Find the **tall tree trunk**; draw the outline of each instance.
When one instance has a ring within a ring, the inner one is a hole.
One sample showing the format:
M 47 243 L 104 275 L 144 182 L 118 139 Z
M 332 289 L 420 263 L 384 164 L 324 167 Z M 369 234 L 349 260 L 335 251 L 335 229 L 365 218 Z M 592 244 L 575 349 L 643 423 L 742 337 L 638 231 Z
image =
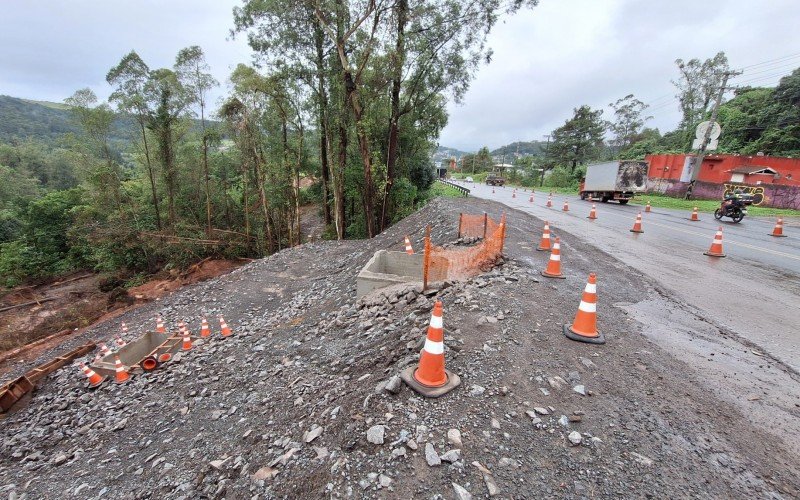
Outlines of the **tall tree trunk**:
M 342 115 L 339 126 L 339 146 L 337 171 L 334 176 L 334 187 L 335 217 L 337 236 L 338 241 L 344 239 L 346 223 L 345 208 L 344 173 L 347 161 L 348 136 L 346 116 L 346 110 L 342 109 Z
M 359 151 L 363 165 L 363 198 L 362 203 L 364 211 L 365 223 L 368 237 L 371 238 L 375 236 L 374 186 L 372 175 L 372 161 L 367 133 L 365 125 L 363 121 L 363 109 L 361 105 L 358 93 L 352 73 L 349 69 L 345 69 L 344 74 L 344 81 L 347 99 L 353 114 Z
M 380 226 L 381 231 L 389 224 L 392 211 L 389 202 L 395 176 L 399 142 L 400 98 L 403 65 L 405 61 L 405 27 L 407 22 L 408 0 L 398 0 L 396 4 L 397 32 L 395 51 L 393 58 L 393 68 L 391 98 L 391 104 L 387 157 L 387 173 L 386 186 L 383 197 Z
M 170 226 L 174 228 L 176 217 L 175 201 L 177 176 L 175 170 L 174 152 L 172 146 L 172 133 L 170 125 L 163 125 L 160 134 L 160 146 L 164 172 L 163 173 L 167 189 L 168 203 L 168 219 Z
M 201 98 L 200 108 L 201 112 L 202 146 L 204 175 L 206 211 L 206 234 L 210 239 L 212 231 L 210 191 L 210 178 L 208 160 L 208 143 L 205 124 L 204 113 L 204 103 Z
M 324 34 L 318 20 L 315 16 L 311 16 L 314 29 L 314 40 L 316 52 L 318 113 L 320 136 L 319 148 L 323 195 L 323 206 L 324 222 L 326 226 L 330 225 L 332 220 L 330 202 L 330 177 L 329 164 L 330 136 L 328 124 L 328 99 L 325 84 L 325 64 L 323 46 Z
M 155 212 L 157 229 L 161 231 L 162 227 L 159 206 L 157 196 L 157 191 L 154 172 L 150 156 L 148 143 L 147 140 L 147 136 L 144 122 L 140 120 L 139 122 L 142 134 L 146 164 L 151 187 L 153 208 Z

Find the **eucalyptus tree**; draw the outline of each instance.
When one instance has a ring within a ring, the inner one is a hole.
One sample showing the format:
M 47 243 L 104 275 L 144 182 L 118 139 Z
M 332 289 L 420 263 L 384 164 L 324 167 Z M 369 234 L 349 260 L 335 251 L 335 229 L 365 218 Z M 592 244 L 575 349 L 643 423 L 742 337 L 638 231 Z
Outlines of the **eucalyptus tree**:
M 136 122 L 140 131 L 145 162 L 150 184 L 152 199 L 152 203 L 155 214 L 157 228 L 161 231 L 162 227 L 155 175 L 146 129 L 149 119 L 153 113 L 146 95 L 146 89 L 150 76 L 150 69 L 134 50 L 123 57 L 117 65 L 108 72 L 105 80 L 115 88 L 109 98 L 110 102 L 116 103 L 118 110 L 132 117 Z
M 147 117 L 147 128 L 153 132 L 157 143 L 157 156 L 161 164 L 161 172 L 167 192 L 169 226 L 174 226 L 177 219 L 175 205 L 178 188 L 178 170 L 176 162 L 175 147 L 179 132 L 179 122 L 191 100 L 191 96 L 173 71 L 165 68 L 150 71 L 149 77 L 144 86 L 144 97 L 150 112 Z
M 208 155 L 209 141 L 210 137 L 206 127 L 206 120 L 205 115 L 207 104 L 207 93 L 220 83 L 209 73 L 210 68 L 205 59 L 205 55 L 199 46 L 190 46 L 179 51 L 174 67 L 177 77 L 183 86 L 192 102 L 200 108 L 201 136 L 204 182 L 206 213 L 206 233 L 210 237 L 212 229 L 212 217 Z
M 612 144 L 617 147 L 617 152 L 625 149 L 631 146 L 637 137 L 639 137 L 644 126 L 645 122 L 653 118 L 652 116 L 643 116 L 644 111 L 647 109 L 648 105 L 636 98 L 632 93 L 608 105 L 614 110 L 614 120 L 609 126 L 610 131 L 616 134 Z
M 574 109 L 573 117 L 565 121 L 564 125 L 555 129 L 552 133 L 553 142 L 549 147 L 548 155 L 562 165 L 570 165 L 570 172 L 574 173 L 577 165 L 599 158 L 604 144 L 604 133 L 608 125 L 602 118 L 603 110 L 592 110 L 587 104 Z
M 675 61 L 680 73 L 679 79 L 671 81 L 678 91 L 676 96 L 679 101 L 682 114 L 682 119 L 680 123 L 680 128 L 685 133 L 687 147 L 694 136 L 694 127 L 705 117 L 711 106 L 722 82 L 723 76 L 729 69 L 728 60 L 724 52 L 719 52 L 712 58 L 702 61 L 696 58 L 686 61 L 679 59 Z
M 122 180 L 121 171 L 109 144 L 109 138 L 113 124 L 116 118 L 114 111 L 106 104 L 97 104 L 98 99 L 92 90 L 85 88 L 77 91 L 63 102 L 69 106 L 72 113 L 76 118 L 84 133 L 85 145 L 89 146 L 88 151 L 81 151 L 81 156 L 87 169 L 87 177 L 96 189 L 94 191 L 101 200 L 108 201 L 109 195 L 113 203 L 112 207 L 122 212 L 122 205 L 120 188 Z M 105 208 L 109 208 L 108 203 L 104 203 Z

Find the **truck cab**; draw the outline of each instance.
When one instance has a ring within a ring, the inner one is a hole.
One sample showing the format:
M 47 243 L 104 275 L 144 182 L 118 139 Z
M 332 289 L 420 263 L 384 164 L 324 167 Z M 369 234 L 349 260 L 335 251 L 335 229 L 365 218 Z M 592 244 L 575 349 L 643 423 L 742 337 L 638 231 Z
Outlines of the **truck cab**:
M 486 184 L 493 186 L 504 186 L 505 180 L 501 171 L 496 170 L 489 173 L 486 178 Z

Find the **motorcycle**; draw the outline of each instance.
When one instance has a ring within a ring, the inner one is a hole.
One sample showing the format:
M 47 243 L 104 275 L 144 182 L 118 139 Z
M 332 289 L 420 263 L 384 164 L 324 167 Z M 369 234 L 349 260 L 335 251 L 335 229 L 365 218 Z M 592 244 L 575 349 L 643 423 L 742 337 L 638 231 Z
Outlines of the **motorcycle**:
M 752 196 L 740 194 L 726 196 L 721 203 L 720 207 L 715 210 L 714 215 L 715 219 L 720 220 L 724 217 L 729 217 L 736 223 L 740 222 L 747 214 L 747 207 L 753 203 Z

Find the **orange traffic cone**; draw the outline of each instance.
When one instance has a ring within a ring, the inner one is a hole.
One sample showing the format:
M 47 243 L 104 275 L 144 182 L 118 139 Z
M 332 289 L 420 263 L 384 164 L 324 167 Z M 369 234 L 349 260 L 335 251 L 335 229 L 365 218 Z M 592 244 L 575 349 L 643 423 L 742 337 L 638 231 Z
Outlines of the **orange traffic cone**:
M 690 218 L 688 219 L 691 221 L 698 221 L 700 220 L 698 214 L 698 207 L 694 207 Z
M 633 228 L 629 231 L 636 233 L 643 233 L 642 226 L 642 218 L 641 211 L 637 216 Z
M 427 397 L 438 397 L 448 392 L 460 384 L 460 378 L 445 368 L 444 346 L 443 337 L 444 337 L 442 311 L 442 302 L 437 300 L 434 305 L 425 343 L 420 355 L 419 365 L 415 370 L 413 366 L 401 372 L 401 378 L 414 390 Z
M 564 204 L 562 210 L 562 211 L 567 212 L 569 211 L 569 207 L 567 199 L 566 201 L 565 199 Z
M 122 347 L 126 345 L 126 343 L 124 339 L 119 336 L 117 336 L 115 340 L 116 345 L 121 348 Z
M 111 352 L 110 350 L 105 343 L 101 343 L 100 346 L 101 356 L 104 357 L 110 354 Z
M 551 254 L 548 263 L 547 268 L 543 271 L 541 273 L 544 277 L 565 279 L 566 277 L 561 272 L 560 242 L 560 238 L 556 237 L 553 245 Z
M 546 205 L 547 208 L 551 208 L 552 206 L 552 195 L 548 195 L 548 197 Z
M 219 318 L 221 330 L 221 334 L 223 338 L 226 337 L 233 335 L 231 330 L 228 326 L 222 315 L 220 315 Z
M 408 255 L 413 255 L 414 251 L 409 238 L 408 236 L 405 236 L 405 250 Z
M 127 382 L 130 378 L 129 373 L 123 365 L 118 355 L 115 355 L 115 383 L 120 384 Z
M 545 223 L 542 236 L 539 247 L 536 249 L 539 251 L 551 250 L 551 241 L 549 224 L 546 220 Z
M 207 320 L 204 316 L 201 321 L 201 323 L 200 336 L 204 338 L 208 337 L 212 334 L 211 333 Z
M 596 211 L 596 205 L 593 203 L 588 217 L 586 218 L 593 220 L 597 218 Z
M 159 315 L 157 318 L 156 332 L 163 334 L 167 332 L 166 331 L 162 317 Z
M 646 213 L 650 213 L 651 211 L 651 206 L 649 200 L 646 205 L 645 210 Z
M 771 232 L 771 236 L 778 237 L 785 237 L 787 236 L 783 234 L 783 220 L 780 216 L 776 222 L 776 224 L 772 233 Z
M 529 198 L 529 202 L 532 203 L 534 202 L 534 196 L 532 193 L 531 196 Z
M 121 328 L 123 336 L 126 336 L 128 332 L 128 328 L 126 324 L 127 323 L 122 322 L 121 324 Z
M 577 341 L 595 344 L 605 344 L 605 337 L 596 329 L 596 277 L 595 273 L 591 273 L 589 277 L 583 293 L 582 298 L 572 325 L 563 325 L 563 332 L 569 338 Z
M 704 252 L 705 255 L 715 257 L 723 257 L 727 256 L 723 253 L 722 240 L 722 228 L 723 227 L 719 226 L 712 243 L 710 249 L 706 252 Z
M 105 381 L 106 377 L 98 374 L 88 366 L 81 362 L 79 366 L 83 373 L 87 378 L 89 383 L 89 387 L 94 388 L 101 384 Z
M 179 322 L 179 331 L 182 336 L 183 340 L 182 348 L 185 352 L 192 348 L 192 343 L 191 336 L 188 330 L 183 322 Z
M 495 190 L 493 186 L 492 190 L 492 194 L 495 194 Z
M 516 188 L 515 188 L 512 193 L 512 198 L 516 198 Z

